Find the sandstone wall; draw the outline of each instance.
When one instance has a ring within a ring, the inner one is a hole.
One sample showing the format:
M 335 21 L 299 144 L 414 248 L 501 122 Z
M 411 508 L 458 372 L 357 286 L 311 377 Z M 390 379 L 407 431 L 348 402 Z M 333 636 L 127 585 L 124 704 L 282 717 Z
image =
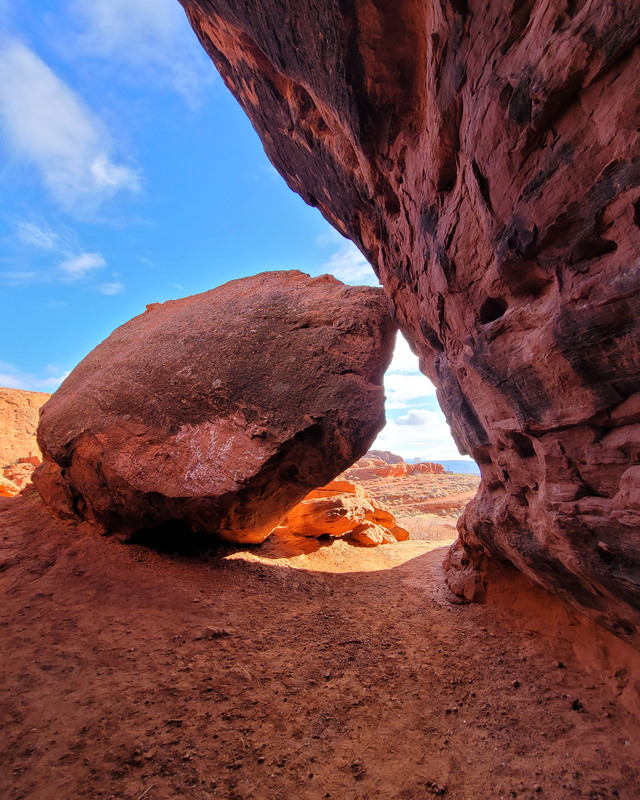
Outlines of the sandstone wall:
M 50 395 L 45 393 L 25 391 L 5 388 L 0 388 L 0 468 L 13 464 L 22 458 L 41 455 L 35 436 L 38 423 L 40 407 L 49 399 Z
M 267 0 L 181 0 L 199 39 L 251 119 L 271 159 L 290 186 L 360 247 L 382 280 L 400 326 L 420 354 L 422 367 L 433 381 L 461 451 L 470 453 L 482 468 L 482 488 L 460 524 L 461 543 L 450 559 L 450 586 L 469 598 L 481 593 L 485 555 L 512 562 L 540 584 L 572 601 L 612 630 L 638 643 L 640 637 L 640 468 L 640 338 L 640 92 L 640 8 L 637 0 L 524 0 L 487 3 L 476 0 Z

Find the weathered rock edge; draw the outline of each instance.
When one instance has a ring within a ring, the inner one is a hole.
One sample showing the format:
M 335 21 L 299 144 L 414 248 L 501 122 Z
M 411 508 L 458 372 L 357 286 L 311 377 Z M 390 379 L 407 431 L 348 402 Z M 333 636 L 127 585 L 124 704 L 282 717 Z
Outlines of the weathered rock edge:
M 327 483 L 366 452 L 385 421 L 383 376 L 392 356 L 395 329 L 382 288 L 346 286 L 331 276 L 313 278 L 296 271 L 266 273 L 230 282 L 207 293 L 148 307 L 146 312 L 117 329 L 75 368 L 42 409 L 37 438 L 46 461 L 34 473 L 33 483 L 49 508 L 59 515 L 79 516 L 127 539 L 146 530 L 146 542 L 162 535 L 159 526 L 180 521 L 193 531 L 213 533 L 231 542 L 261 543 L 294 505 L 316 486 Z
M 269 157 L 293 189 L 359 246 L 381 278 L 401 328 L 420 354 L 423 370 L 437 383 L 440 401 L 461 451 L 471 453 L 482 468 L 482 488 L 460 524 L 460 543 L 449 562 L 451 587 L 471 598 L 483 594 L 482 562 L 487 554 L 511 562 L 540 584 L 564 597 L 622 636 L 640 644 L 640 478 L 633 466 L 640 456 L 640 244 L 639 52 L 640 8 L 637 2 L 541 0 L 489 4 L 475 0 L 262 0 L 181 0 L 194 30 L 261 137 Z

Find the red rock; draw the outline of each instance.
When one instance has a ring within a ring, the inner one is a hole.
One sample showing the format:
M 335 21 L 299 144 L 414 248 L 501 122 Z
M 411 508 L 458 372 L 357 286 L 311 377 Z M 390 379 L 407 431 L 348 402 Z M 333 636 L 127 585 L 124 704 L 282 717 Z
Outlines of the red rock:
M 438 474 L 444 474 L 445 471 L 443 465 L 429 462 L 414 463 L 407 463 L 400 457 L 387 452 L 382 453 L 382 457 L 377 454 L 383 451 L 369 451 L 364 457 L 360 459 L 343 474 L 349 480 L 368 480 L 374 478 L 402 477 L 421 473 Z M 390 459 L 383 457 L 388 455 Z
M 505 3 L 465 2 L 278 0 L 239 4 L 230 0 L 181 0 L 198 37 L 252 121 L 272 161 L 290 185 L 362 249 L 381 278 L 399 324 L 433 382 L 461 452 L 470 453 L 481 466 L 483 483 L 459 530 L 468 566 L 482 571 L 487 553 L 516 567 L 640 647 L 640 541 L 625 505 L 630 495 L 620 481 L 640 455 L 637 431 L 640 384 L 640 155 L 638 86 L 640 17 L 635 7 L 609 0 L 568 4 L 559 0 Z M 604 558 L 598 541 L 610 548 Z
M 19 493 L 20 489 L 15 483 L 6 477 L 2 474 L 0 474 L 0 497 L 12 497 Z
M 312 491 L 288 513 L 286 517 L 274 532 L 281 535 L 291 535 L 315 538 L 325 535 L 354 541 L 367 546 L 374 546 L 385 543 L 393 543 L 409 539 L 409 533 L 396 523 L 394 515 L 365 493 L 362 487 L 345 480 L 334 480 L 328 484 Z
M 35 469 L 35 465 L 29 461 L 25 461 L 21 459 L 18 464 L 11 465 L 2 469 L 2 475 L 21 489 L 31 482 L 32 475 Z
M 41 458 L 35 455 L 32 455 L 27 457 L 23 458 L 22 457 L 18 459 L 18 464 L 22 464 L 29 465 L 33 466 L 34 468 L 38 466 L 42 463 Z
M 40 407 L 49 399 L 50 395 L 45 393 L 25 391 L 14 389 L 0 388 L 0 468 L 7 466 L 23 459 L 38 458 L 39 464 L 40 451 L 36 439 L 36 431 L 38 423 Z
M 370 458 L 370 459 L 382 461 L 388 464 L 404 463 L 404 459 L 400 456 L 389 451 L 371 450 L 363 458 Z
M 390 360 L 395 330 L 382 289 L 346 286 L 330 276 L 314 278 L 294 271 L 266 273 L 232 282 L 203 294 L 154 306 L 115 331 L 76 367 L 42 410 L 38 437 L 46 462 L 34 473 L 34 484 L 46 502 L 59 513 L 74 513 L 126 538 L 164 523 L 182 522 L 192 530 L 210 532 L 230 541 L 261 542 L 310 488 L 328 481 L 365 452 L 384 423 L 383 374 Z

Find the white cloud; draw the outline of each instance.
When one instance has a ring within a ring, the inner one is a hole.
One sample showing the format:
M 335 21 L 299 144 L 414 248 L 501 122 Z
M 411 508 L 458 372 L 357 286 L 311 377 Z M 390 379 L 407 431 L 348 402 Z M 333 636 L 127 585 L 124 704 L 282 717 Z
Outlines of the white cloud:
M 14 156 L 25 161 L 37 169 L 48 191 L 57 202 L 68 210 L 83 210 L 122 190 L 138 190 L 139 182 L 137 175 L 129 168 L 112 160 L 107 132 L 101 122 L 77 94 L 65 83 L 31 50 L 15 39 L 8 38 L 0 42 L 0 126 L 7 144 Z
M 129 74 L 138 77 L 142 74 L 146 81 L 168 86 L 182 95 L 192 104 L 198 103 L 204 86 L 215 80 L 215 70 L 199 44 L 187 20 L 184 12 L 176 0 L 73 0 L 70 7 L 79 20 L 81 31 L 73 41 L 73 52 L 92 57 L 99 57 L 118 64 L 130 67 Z
M 408 408 L 410 405 L 414 405 L 428 397 L 435 395 L 436 391 L 434 386 L 422 373 L 413 375 L 403 374 L 391 374 L 387 373 L 384 380 L 385 390 L 387 399 L 386 404 L 387 408 L 394 409 Z
M 386 397 L 386 408 L 391 409 L 401 409 L 422 402 L 425 398 L 434 396 L 436 392 L 435 387 L 431 381 L 419 370 L 418 357 L 413 353 L 404 337 L 399 333 L 396 338 L 396 342 L 392 361 L 385 375 L 384 381 Z
M 125 287 L 121 282 L 116 281 L 112 282 L 104 283 L 99 286 L 99 291 L 104 295 L 110 296 L 121 293 Z
M 442 412 L 425 409 L 413 409 L 406 415 L 396 420 L 389 420 L 372 447 L 376 449 L 389 450 L 406 458 L 421 457 L 424 461 L 437 460 L 461 459 L 461 456 L 451 436 L 449 427 Z
M 63 371 L 56 365 L 47 365 L 45 371 L 46 377 L 39 377 L 30 373 L 23 372 L 14 365 L 6 362 L 0 362 L 0 386 L 8 388 L 12 388 L 30 391 L 43 391 L 48 392 L 55 391 L 63 380 L 68 376 L 70 371 Z
M 419 369 L 418 356 L 414 354 L 404 336 L 399 332 L 396 338 L 395 347 L 392 362 L 386 374 L 413 374 L 423 376 Z
M 428 425 L 433 419 L 432 415 L 437 412 L 430 411 L 425 409 L 412 409 L 405 415 L 399 416 L 395 421 L 397 425 L 420 426 Z
M 97 253 L 82 253 L 74 257 L 67 259 L 60 264 L 60 268 L 67 281 L 74 281 L 83 278 L 93 271 L 106 267 L 106 262 L 103 256 Z
M 379 282 L 371 266 L 353 243 L 348 242 L 334 253 L 330 257 L 322 266 L 322 271 L 330 273 L 346 284 L 379 286 Z

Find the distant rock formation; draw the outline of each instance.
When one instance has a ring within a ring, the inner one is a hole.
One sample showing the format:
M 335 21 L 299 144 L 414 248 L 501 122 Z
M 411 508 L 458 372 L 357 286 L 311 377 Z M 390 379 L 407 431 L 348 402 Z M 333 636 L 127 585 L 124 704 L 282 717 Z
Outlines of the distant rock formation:
M 125 538 L 164 524 L 182 522 L 191 530 L 209 532 L 232 542 L 261 543 L 288 511 L 314 487 L 327 483 L 366 451 L 385 422 L 383 376 L 391 359 L 395 332 L 382 289 L 346 286 L 331 276 L 312 278 L 298 271 L 264 273 L 232 282 L 205 293 L 153 306 L 116 330 L 75 368 L 42 410 L 38 438 L 46 462 L 35 471 L 33 482 L 47 504 L 58 514 L 77 515 Z
M 371 450 L 364 456 L 373 459 L 378 459 L 388 464 L 401 463 L 405 460 L 401 456 L 394 454 L 389 451 Z
M 316 538 L 323 536 L 345 539 L 368 547 L 408 540 L 410 536 L 408 531 L 398 525 L 393 514 L 370 497 L 360 486 L 345 480 L 334 480 L 325 486 L 314 490 L 292 509 L 274 533 Z
M 39 415 L 39 410 L 51 395 L 46 393 L 0 388 L 0 468 L 16 463 L 21 458 L 28 458 L 34 455 L 41 459 L 41 453 L 36 438 Z
M 13 389 L 0 388 L 0 496 L 15 496 L 30 482 L 32 472 L 41 460 L 41 453 L 37 443 L 36 436 L 40 407 L 49 399 L 50 394 Z
M 374 478 L 400 477 L 425 473 L 436 474 L 444 474 L 445 470 L 443 465 L 431 462 L 407 463 L 402 458 L 387 451 L 377 451 L 373 450 L 368 452 L 343 474 L 347 480 L 368 480 Z
M 478 0 L 372 2 L 368 0 L 265 0 L 255 3 L 220 0 L 181 0 L 194 30 L 261 137 L 267 154 L 290 186 L 360 247 L 381 279 L 399 325 L 433 382 L 459 448 L 480 464 L 482 485 L 459 527 L 461 556 L 450 563 L 450 585 L 470 599 L 483 593 L 486 556 L 514 564 L 529 577 L 568 600 L 640 648 L 640 508 L 638 504 L 640 439 L 640 110 L 638 99 L 640 20 L 637 2 L 540 0 L 489 3 Z M 453 575 L 461 569 L 468 574 L 459 583 Z

